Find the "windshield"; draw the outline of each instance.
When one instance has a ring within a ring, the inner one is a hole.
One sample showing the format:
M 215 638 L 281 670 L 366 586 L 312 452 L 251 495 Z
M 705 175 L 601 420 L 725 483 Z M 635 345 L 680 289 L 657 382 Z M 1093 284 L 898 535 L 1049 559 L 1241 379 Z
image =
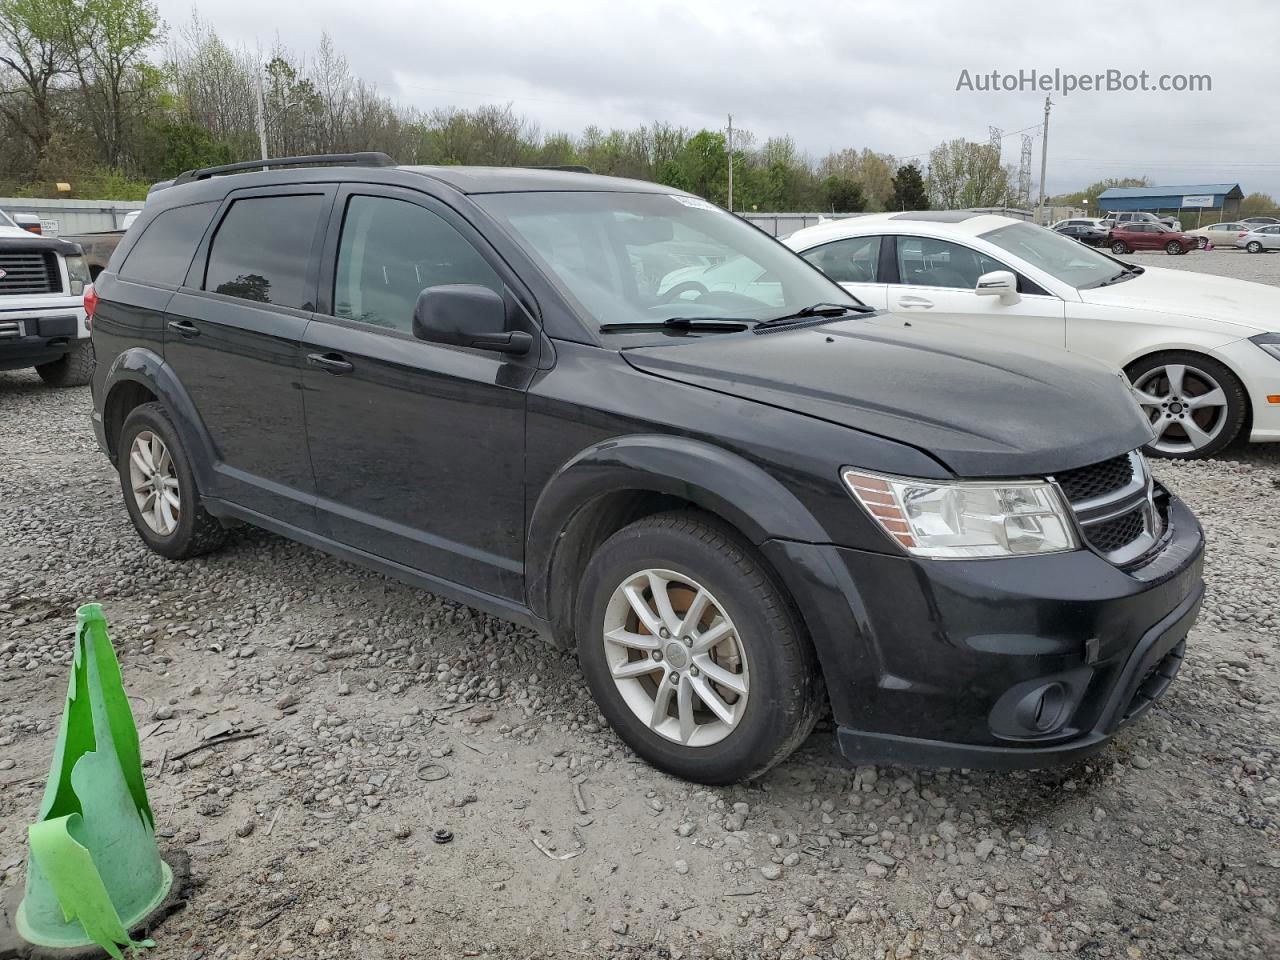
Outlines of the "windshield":
M 1020 222 L 981 235 L 984 239 L 1065 283 L 1077 288 L 1088 288 L 1113 278 L 1125 268 L 1123 264 L 1077 241 L 1039 226 Z
M 749 224 L 701 199 L 667 194 L 616 192 L 530 192 L 483 195 L 472 198 L 503 224 L 594 325 L 653 324 L 677 317 L 695 319 L 720 317 L 765 321 L 819 302 L 855 305 L 859 302 L 795 254 Z

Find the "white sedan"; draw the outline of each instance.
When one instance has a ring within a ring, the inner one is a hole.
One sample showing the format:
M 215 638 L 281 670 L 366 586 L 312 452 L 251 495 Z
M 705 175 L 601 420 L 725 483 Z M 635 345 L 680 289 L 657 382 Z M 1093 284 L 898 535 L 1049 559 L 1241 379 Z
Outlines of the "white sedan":
M 794 233 L 783 241 L 870 306 L 908 317 L 912 323 L 953 325 L 1041 343 L 1092 356 L 1126 371 L 1157 435 L 1148 450 L 1164 456 L 1189 459 L 1215 455 L 1249 426 L 1251 441 L 1280 441 L 1280 288 L 1198 273 L 1132 264 L 1026 222 L 1001 216 L 954 211 L 871 215 L 823 223 Z

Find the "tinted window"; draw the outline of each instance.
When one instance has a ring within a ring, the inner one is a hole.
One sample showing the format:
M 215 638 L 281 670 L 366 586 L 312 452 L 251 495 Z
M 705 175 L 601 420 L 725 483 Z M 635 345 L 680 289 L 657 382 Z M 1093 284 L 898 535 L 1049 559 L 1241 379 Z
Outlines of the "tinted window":
M 352 196 L 345 213 L 338 255 L 334 297 L 336 316 L 410 332 L 415 304 L 422 289 L 449 284 L 479 284 L 501 293 L 502 283 L 496 272 L 455 228 L 439 216 L 415 204 L 391 198 Z
M 868 236 L 842 239 L 804 252 L 800 255 L 835 280 L 842 283 L 865 283 L 876 282 L 881 238 L 877 236 Z
M 152 219 L 130 251 L 118 274 L 123 279 L 174 286 L 182 285 L 198 244 L 217 206 L 216 201 L 174 208 L 162 212 Z
M 915 237 L 898 237 L 897 249 L 900 280 L 902 284 L 957 288 L 974 288 L 979 277 L 986 272 L 1009 269 L 1004 265 L 968 248 L 947 241 Z
M 304 306 L 306 269 L 323 199 L 319 194 L 244 198 L 234 202 L 218 228 L 210 251 L 205 283 L 206 290 L 253 301 L 299 308 Z

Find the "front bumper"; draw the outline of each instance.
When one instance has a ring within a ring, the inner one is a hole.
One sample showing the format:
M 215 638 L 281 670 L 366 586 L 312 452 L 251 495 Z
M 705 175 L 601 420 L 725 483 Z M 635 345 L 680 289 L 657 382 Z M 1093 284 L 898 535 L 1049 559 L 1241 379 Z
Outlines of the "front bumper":
M 64 303 L 55 303 L 34 308 L 0 308 L 0 369 L 19 369 L 55 360 L 66 352 L 70 344 L 88 336 L 83 307 L 79 300 L 71 300 Z
M 1038 557 L 964 561 L 923 560 L 825 545 L 770 541 L 764 546 L 805 615 L 823 668 L 843 754 L 853 760 L 937 766 L 1004 769 L 1046 766 L 1092 753 L 1160 696 L 1181 664 L 1184 640 L 1198 612 L 1203 593 L 1203 535 L 1193 515 L 1175 497 L 1168 498 L 1169 535 L 1162 549 L 1141 567 L 1124 571 L 1088 550 Z
M 1280 361 L 1247 338 L 1234 341 L 1208 352 L 1234 371 L 1243 383 L 1250 400 L 1250 430 L 1249 439 L 1253 442 L 1280 442 L 1280 403 L 1273 402 L 1268 398 L 1280 396 Z

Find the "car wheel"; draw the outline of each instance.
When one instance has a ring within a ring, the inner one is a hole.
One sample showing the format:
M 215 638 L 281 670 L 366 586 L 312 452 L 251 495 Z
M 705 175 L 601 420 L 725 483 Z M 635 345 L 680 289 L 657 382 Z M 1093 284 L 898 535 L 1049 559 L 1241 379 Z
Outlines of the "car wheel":
M 140 537 L 153 551 L 171 559 L 185 559 L 209 552 L 222 545 L 227 535 L 225 528 L 202 508 L 185 446 L 162 404 L 153 402 L 138 406 L 125 418 L 117 448 L 118 471 L 127 510 Z
M 1115 254 L 1120 255 L 1127 254 L 1129 251 L 1128 247 L 1123 241 L 1115 241 L 1110 244 L 1111 251 Z
M 1248 407 L 1247 395 L 1239 379 L 1224 365 L 1206 356 L 1188 352 L 1172 352 L 1152 356 L 1138 362 L 1127 371 L 1140 404 L 1149 418 L 1157 437 L 1145 448 L 1150 454 L 1177 459 L 1199 459 L 1213 456 L 1225 448 L 1239 435 L 1246 418 Z
M 68 387 L 85 385 L 91 381 L 95 365 L 95 358 L 91 342 L 86 339 L 75 341 L 66 354 L 54 361 L 36 366 L 35 370 L 46 384 L 56 387 Z
M 817 719 L 823 692 L 814 653 L 795 611 L 761 558 L 730 529 L 696 512 L 675 512 L 642 519 L 611 536 L 592 556 L 581 583 L 576 620 L 579 660 L 593 696 L 610 725 L 635 752 L 655 766 L 685 779 L 708 784 L 724 784 L 757 777 L 785 758 L 809 735 Z
M 1261 253 L 1263 250 L 1262 244 L 1258 241 L 1250 241 L 1246 246 L 1246 250 L 1250 253 L 1254 254 Z
M 1165 246 L 1166 253 L 1169 255 L 1178 255 L 1184 252 L 1182 245 L 1176 241 L 1168 241 Z
M 1209 246 L 1209 242 L 1208 238 L 1204 237 L 1197 237 L 1197 245 L 1200 250 L 1205 250 Z

